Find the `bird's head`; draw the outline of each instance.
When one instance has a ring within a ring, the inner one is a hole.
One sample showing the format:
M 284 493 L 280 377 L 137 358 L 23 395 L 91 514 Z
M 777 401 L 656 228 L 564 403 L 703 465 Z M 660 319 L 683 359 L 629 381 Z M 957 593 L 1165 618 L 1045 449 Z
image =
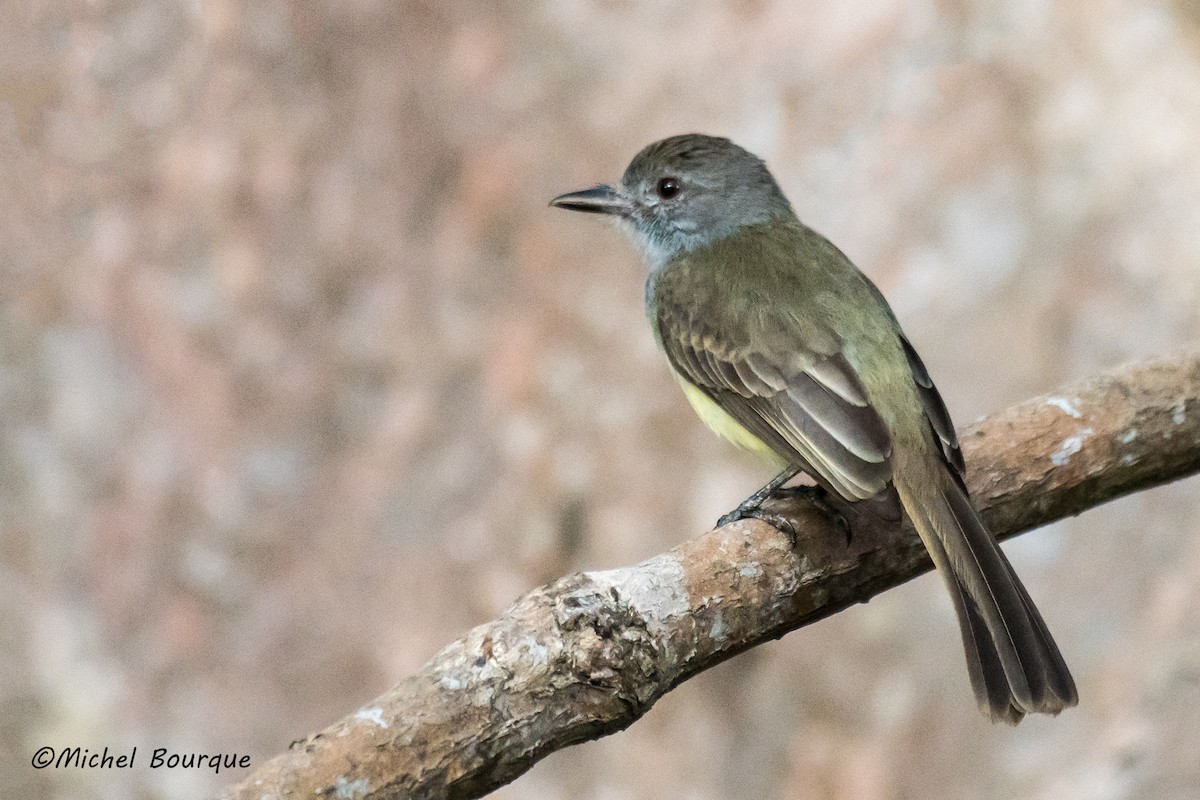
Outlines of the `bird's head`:
M 608 214 L 619 220 L 644 252 L 651 268 L 735 233 L 741 229 L 791 215 L 791 207 L 762 160 L 727 139 L 697 134 L 687 134 L 664 139 L 645 147 L 631 162 L 617 187 L 603 185 L 562 195 L 551 201 L 554 206 L 577 211 Z

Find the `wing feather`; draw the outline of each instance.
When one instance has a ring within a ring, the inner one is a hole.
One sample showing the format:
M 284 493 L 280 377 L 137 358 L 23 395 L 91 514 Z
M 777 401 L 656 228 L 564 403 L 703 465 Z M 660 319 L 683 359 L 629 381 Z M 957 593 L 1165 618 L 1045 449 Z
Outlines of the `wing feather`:
M 965 464 L 952 420 L 941 397 L 918 354 L 906 337 L 901 333 L 901 339 L 926 416 L 940 445 L 943 456 L 953 470 L 961 485 L 965 475 Z
M 779 455 L 798 465 L 848 499 L 867 499 L 886 489 L 891 479 L 891 442 L 885 424 L 867 400 L 864 388 L 848 361 L 838 353 L 797 352 L 794 345 L 788 351 L 772 352 L 766 347 L 755 348 L 682 323 L 683 315 L 660 302 L 656 319 L 663 348 L 676 370 Z
M 878 416 L 870 407 L 851 404 L 808 372 L 795 374 L 787 386 L 786 393 L 791 400 L 839 443 L 859 458 L 872 463 L 882 463 L 890 453 L 890 442 L 888 434 Z

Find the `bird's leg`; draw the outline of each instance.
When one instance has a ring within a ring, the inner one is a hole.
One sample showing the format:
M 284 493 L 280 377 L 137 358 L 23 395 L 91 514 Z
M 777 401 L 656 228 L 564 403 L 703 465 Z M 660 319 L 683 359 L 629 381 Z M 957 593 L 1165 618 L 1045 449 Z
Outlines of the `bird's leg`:
M 807 501 L 829 514 L 846 537 L 846 544 L 849 545 L 851 538 L 850 525 L 844 515 L 828 501 L 826 490 L 819 486 L 804 485 L 786 488 L 782 493 L 780 489 L 802 469 L 789 467 L 781 472 L 766 485 L 745 500 L 733 511 L 723 516 L 718 520 L 717 527 L 750 517 L 759 519 L 777 528 L 789 536 L 795 547 L 796 533 L 790 518 L 764 510 L 761 506 L 770 497 L 785 493 L 794 497 L 801 496 Z
M 764 521 L 774 524 L 774 514 L 771 519 L 765 519 L 761 507 L 762 503 L 767 499 L 777 490 L 800 472 L 800 468 L 789 466 L 779 473 L 767 484 L 743 501 L 737 508 L 721 517 L 717 523 L 717 528 L 747 517 L 764 518 Z

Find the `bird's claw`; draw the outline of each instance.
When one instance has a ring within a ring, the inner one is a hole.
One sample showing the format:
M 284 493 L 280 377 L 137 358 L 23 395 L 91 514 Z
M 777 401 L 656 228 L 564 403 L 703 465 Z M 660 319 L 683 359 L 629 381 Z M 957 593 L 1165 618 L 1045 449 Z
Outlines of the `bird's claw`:
M 844 535 L 848 547 L 852 537 L 850 524 L 844 515 L 828 501 L 826 492 L 822 487 L 802 485 L 793 487 L 777 488 L 769 495 L 765 497 L 757 494 L 746 499 L 737 508 L 721 517 L 716 524 L 718 528 L 736 521 L 749 518 L 759 519 L 786 534 L 794 547 L 797 539 L 797 531 L 792 517 L 764 509 L 763 505 L 766 501 L 782 499 L 786 497 L 798 497 L 818 507 L 829 515 Z
M 795 546 L 797 534 L 793 521 L 788 516 L 767 511 L 757 503 L 750 505 L 744 503 L 736 509 L 722 516 L 717 523 L 717 528 L 740 520 L 752 518 L 762 521 L 788 536 L 793 547 Z

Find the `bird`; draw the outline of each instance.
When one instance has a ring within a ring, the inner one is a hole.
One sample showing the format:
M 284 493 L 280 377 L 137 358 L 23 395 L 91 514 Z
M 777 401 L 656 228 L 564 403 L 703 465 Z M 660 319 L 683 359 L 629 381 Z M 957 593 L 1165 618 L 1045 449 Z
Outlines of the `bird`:
M 640 250 L 648 270 L 644 304 L 655 337 L 693 409 L 713 431 L 774 465 L 780 473 L 739 507 L 734 517 L 761 515 L 763 500 L 801 471 L 854 508 L 859 503 L 901 506 L 911 520 L 948 590 L 960 626 L 970 682 L 980 709 L 989 719 L 1014 725 L 1031 712 L 1055 715 L 1079 702 L 1075 682 L 1043 618 L 971 500 L 965 480 L 965 464 L 950 415 L 925 366 L 879 289 L 829 239 L 802 223 L 763 160 L 726 138 L 686 133 L 651 143 L 634 156 L 616 187 L 604 184 L 554 197 L 553 207 L 608 216 L 617 221 Z

